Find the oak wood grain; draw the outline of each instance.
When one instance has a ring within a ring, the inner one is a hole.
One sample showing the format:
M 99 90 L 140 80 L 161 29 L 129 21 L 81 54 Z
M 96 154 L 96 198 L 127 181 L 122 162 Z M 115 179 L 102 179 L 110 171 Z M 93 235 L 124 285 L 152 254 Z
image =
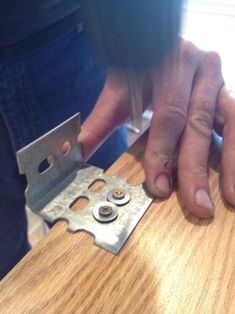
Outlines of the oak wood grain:
M 135 313 L 235 313 L 235 214 L 231 209 L 226 208 L 220 197 L 218 186 L 218 177 L 215 171 L 211 170 L 210 175 L 210 183 L 213 199 L 216 206 L 216 214 L 214 219 L 202 220 L 192 217 L 186 210 L 181 208 L 179 195 L 175 192 L 166 202 L 155 201 L 151 206 L 118 256 L 112 254 L 94 245 L 91 235 L 80 233 L 73 234 L 66 230 L 66 222 L 58 222 L 47 235 L 14 269 L 0 284 L 0 313 Z M 146 134 L 106 172 L 110 174 L 118 173 L 127 176 L 132 184 L 137 184 L 144 180 L 142 161 L 146 138 Z

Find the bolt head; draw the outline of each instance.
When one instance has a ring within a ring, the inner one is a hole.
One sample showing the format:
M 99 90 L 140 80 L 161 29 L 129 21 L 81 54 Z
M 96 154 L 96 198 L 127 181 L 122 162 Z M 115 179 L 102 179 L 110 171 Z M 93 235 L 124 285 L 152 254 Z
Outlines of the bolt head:
M 100 216 L 105 217 L 109 216 L 113 213 L 113 209 L 112 207 L 107 205 L 108 206 L 104 205 L 106 206 L 102 206 L 99 208 L 99 212 Z
M 123 189 L 117 189 L 119 188 L 115 189 L 112 191 L 112 194 L 113 198 L 117 199 L 118 200 L 123 199 L 125 197 L 125 193 Z

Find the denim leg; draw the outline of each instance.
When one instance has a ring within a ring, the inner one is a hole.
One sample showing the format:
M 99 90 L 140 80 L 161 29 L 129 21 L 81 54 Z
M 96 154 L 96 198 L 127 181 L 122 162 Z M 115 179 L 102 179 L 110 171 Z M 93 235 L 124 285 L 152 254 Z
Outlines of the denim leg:
M 4 276 L 30 249 L 27 238 L 27 221 L 24 208 L 25 204 L 24 194 L 24 190 L 26 186 L 26 182 L 24 177 L 18 175 L 18 170 L 13 149 L 10 142 L 9 135 L 2 117 L 0 115 L 0 281 Z
M 90 46 L 84 34 L 73 31 L 69 35 L 65 36 L 48 47 L 38 51 L 33 54 L 3 68 L 4 75 L 7 79 L 8 100 L 6 105 L 2 107 L 3 113 L 11 130 L 10 133 L 16 149 L 20 148 L 59 124 L 80 110 L 82 121 L 87 117 L 93 108 L 102 89 L 106 78 L 106 71 L 97 61 L 94 57 Z M 127 147 L 127 136 L 126 127 L 116 131 L 97 152 L 92 159 L 92 163 L 100 167 L 105 168 L 111 165 L 114 161 Z M 12 129 L 11 125 L 17 126 Z

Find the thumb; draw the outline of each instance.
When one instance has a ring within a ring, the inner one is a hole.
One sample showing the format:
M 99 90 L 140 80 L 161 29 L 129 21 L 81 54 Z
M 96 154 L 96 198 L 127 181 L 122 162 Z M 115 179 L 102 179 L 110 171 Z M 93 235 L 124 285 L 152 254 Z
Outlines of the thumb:
M 128 84 L 126 84 L 126 79 L 123 74 L 116 71 L 110 71 L 107 78 L 104 88 L 94 108 L 88 117 L 82 125 L 81 129 L 81 133 L 79 134 L 78 141 L 81 144 L 83 157 L 86 161 L 92 155 L 112 132 L 122 124 L 126 122 L 129 116 L 130 112 L 128 102 L 129 104 L 128 93 Z

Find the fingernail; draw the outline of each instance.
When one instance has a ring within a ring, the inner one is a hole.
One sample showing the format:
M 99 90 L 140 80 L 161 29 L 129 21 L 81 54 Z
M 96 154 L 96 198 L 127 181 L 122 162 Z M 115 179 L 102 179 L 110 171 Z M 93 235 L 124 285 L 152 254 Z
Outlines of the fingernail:
M 155 184 L 157 191 L 157 196 L 161 197 L 165 197 L 169 195 L 171 190 L 171 188 L 168 177 L 164 174 L 162 174 L 157 177 Z
M 196 190 L 195 197 L 195 201 L 197 205 L 205 208 L 211 210 L 209 211 L 213 212 L 213 205 L 209 196 L 206 190 L 202 189 L 201 189 L 197 191 Z

